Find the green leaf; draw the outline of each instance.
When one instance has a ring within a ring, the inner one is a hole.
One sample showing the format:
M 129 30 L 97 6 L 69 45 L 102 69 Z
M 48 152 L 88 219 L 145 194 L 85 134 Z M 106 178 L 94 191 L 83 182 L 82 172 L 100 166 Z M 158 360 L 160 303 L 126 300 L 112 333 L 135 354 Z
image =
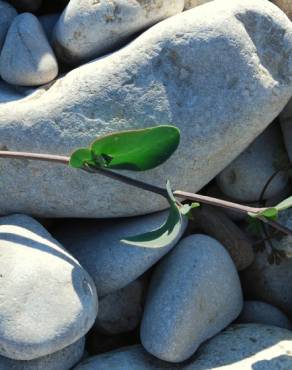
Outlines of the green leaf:
M 130 245 L 146 248 L 162 248 L 177 242 L 184 231 L 187 224 L 187 218 L 184 213 L 181 212 L 181 207 L 177 204 L 170 188 L 169 181 L 167 184 L 167 189 L 169 197 L 170 209 L 168 217 L 165 223 L 160 227 L 152 231 L 139 235 L 138 235 L 121 240 L 124 243 Z
M 259 216 L 264 217 L 271 220 L 277 220 L 278 216 L 278 212 L 277 208 L 271 207 L 272 208 L 267 208 L 267 209 L 261 212 L 257 213 L 253 213 L 249 212 L 248 215 L 252 218 L 258 218 Z
M 157 167 L 168 159 L 178 147 L 180 139 L 180 133 L 179 129 L 173 126 L 158 126 L 144 129 L 123 131 L 103 136 L 94 141 L 90 147 L 96 157 L 102 156 L 105 160 L 103 166 L 112 169 L 140 171 L 145 171 Z
M 86 148 L 82 148 L 78 149 L 71 154 L 70 161 L 69 163 L 71 167 L 76 168 L 80 168 L 84 166 L 85 164 L 89 163 L 93 164 L 95 163 L 92 151 L 90 149 Z
M 275 207 L 278 211 L 282 211 L 284 210 L 292 207 L 292 196 L 289 197 L 281 202 L 276 206 Z

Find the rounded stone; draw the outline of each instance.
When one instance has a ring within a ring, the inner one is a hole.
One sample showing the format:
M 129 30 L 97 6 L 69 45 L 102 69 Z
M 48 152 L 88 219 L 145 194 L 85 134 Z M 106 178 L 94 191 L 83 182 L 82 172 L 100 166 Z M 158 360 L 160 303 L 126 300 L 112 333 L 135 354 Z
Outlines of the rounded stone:
M 265 0 L 215 1 L 182 13 L 158 23 L 119 51 L 75 69 L 56 82 L 16 101 L 13 94 L 10 102 L 0 105 L 0 144 L 12 150 L 69 155 L 75 148 L 88 146 L 96 136 L 116 131 L 153 126 L 161 123 L 174 125 L 181 129 L 181 143 L 175 154 L 165 163 L 158 168 L 146 172 L 130 175 L 143 181 L 162 186 L 168 178 L 173 188 L 194 192 L 198 191 L 212 179 L 250 144 L 279 114 L 291 96 L 292 80 L 292 24 L 278 7 Z M 134 216 L 166 209 L 167 203 L 162 197 L 100 176 L 96 176 L 57 164 L 31 161 L 23 162 L 1 158 L 1 183 L 4 190 L 0 194 L 0 209 L 7 214 L 22 212 L 44 217 L 64 217 L 101 218 Z M 274 43 L 269 42 L 272 33 Z
M 110 294 L 123 288 L 135 280 L 145 272 L 175 246 L 185 231 L 188 219 L 184 218 L 182 229 L 176 240 L 174 240 L 164 246 L 155 246 L 152 248 L 142 248 L 138 246 L 128 245 L 121 242 L 124 238 L 145 233 L 158 228 L 166 221 L 168 212 L 159 212 L 159 213 L 133 218 L 108 221 L 87 221 L 83 223 L 79 220 L 75 222 L 71 221 L 59 225 L 53 232 L 54 236 L 74 255 L 81 264 L 89 273 L 94 280 L 98 296 L 102 296 Z
M 292 329 L 292 326 L 290 321 L 285 314 L 281 312 L 278 308 L 270 304 L 260 301 L 245 301 L 243 309 L 240 315 L 237 320 L 240 323 L 254 323 L 263 324 L 281 327 L 290 330 Z
M 37 18 L 33 15 L 29 13 L 24 13 L 17 16 L 12 23 L 7 34 L 0 57 L 0 72 L 2 79 L 11 84 L 25 86 L 36 86 L 50 82 L 58 75 L 58 65 L 54 53 L 49 44 L 45 34 Z
M 252 144 L 229 165 L 217 176 L 217 182 L 219 187 L 223 193 L 232 198 L 243 202 L 254 201 L 258 201 L 265 186 L 272 176 L 281 169 L 287 168 L 289 161 L 284 145 L 280 128 L 278 124 L 273 124 L 266 129 Z M 273 197 L 282 191 L 286 186 L 288 182 L 288 176 L 287 172 L 280 172 L 269 185 L 264 194 L 264 199 L 268 199 Z
M 0 296 L 3 297 L 0 307 L 0 354 L 11 359 L 22 360 L 30 360 L 56 352 L 70 345 L 86 334 L 95 321 L 97 310 L 97 298 L 95 288 L 91 278 L 75 259 L 36 221 L 29 216 L 21 215 L 14 215 L 0 218 L 0 231 L 1 251 L 0 265 L 1 275 Z
M 197 6 L 202 5 L 211 1 L 213 0 L 185 0 L 185 7 L 184 9 L 186 10 L 197 7 Z
M 236 319 L 242 310 L 243 300 L 239 278 L 235 267 L 229 255 L 223 246 L 214 239 L 204 235 L 196 234 L 183 239 L 172 252 L 168 254 L 156 269 L 152 278 L 145 306 L 141 327 L 141 343 L 147 351 L 161 360 L 178 363 L 188 359 L 204 341 L 215 335 Z
M 13 20 L 17 15 L 16 11 L 12 6 L 7 3 L 3 1 L 0 1 L 0 53 L 8 30 Z
M 254 254 L 252 244 L 248 237 L 244 233 L 224 212 L 217 208 L 205 205 L 201 205 L 200 207 L 193 210 L 192 213 L 192 220 L 189 228 L 191 232 L 198 231 L 208 235 L 219 241 L 226 249 L 230 255 L 238 271 L 240 271 L 248 267 L 253 262 Z
M 182 11 L 184 6 L 184 0 L 142 0 L 138 1 L 126 0 L 97 0 L 93 1 L 89 0 L 71 0 L 57 23 L 55 30 L 55 48 L 60 58 L 68 63 L 72 63 L 98 56 L 118 47 L 124 42 L 133 34 Z
M 268 254 L 266 251 L 262 253 L 257 253 L 253 264 L 241 273 L 241 279 L 245 295 L 248 299 L 264 301 L 279 308 L 284 312 L 290 316 L 292 316 L 292 258 L 284 259 L 279 265 L 273 264 L 271 265 L 268 261 Z
M 169 369 L 174 370 L 173 365 L 159 360 L 155 358 L 150 355 L 144 350 L 142 346 L 138 345 L 123 348 L 103 354 L 89 358 L 73 369 L 74 370 L 95 370 L 99 369 L 106 370 L 156 370 Z
M 98 315 L 95 323 L 94 328 L 100 332 L 109 335 L 116 335 L 134 330 L 139 324 L 142 317 L 144 298 L 145 285 L 143 280 L 140 279 L 133 282 L 121 289 L 111 294 L 99 298 L 99 306 Z
M 241 325 L 234 325 L 213 338 L 201 347 L 190 364 L 183 367 L 183 370 L 263 370 L 287 370 L 292 368 L 292 335 L 291 331 L 273 326 L 268 326 L 260 324 L 243 324 Z
M 78 340 L 78 341 L 63 349 L 52 354 L 31 360 L 25 361 L 15 360 L 0 356 L 0 370 L 69 370 L 81 360 L 83 356 L 85 343 L 85 336 Z

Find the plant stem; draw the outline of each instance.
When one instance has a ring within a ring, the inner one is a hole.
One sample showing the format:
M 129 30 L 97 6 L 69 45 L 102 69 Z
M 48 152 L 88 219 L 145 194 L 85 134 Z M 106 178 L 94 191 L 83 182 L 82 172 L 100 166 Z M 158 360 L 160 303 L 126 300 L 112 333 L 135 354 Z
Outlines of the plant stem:
M 243 213 L 247 215 L 249 213 L 257 214 L 267 209 L 265 208 L 252 207 L 207 196 L 181 191 L 178 190 L 174 192 L 174 196 L 182 198 L 223 208 Z M 90 173 L 97 173 L 116 180 L 126 184 L 132 186 L 160 195 L 167 199 L 168 199 L 168 195 L 166 189 L 143 182 L 104 168 L 88 167 L 84 167 L 83 170 Z M 44 161 L 68 165 L 70 161 L 70 157 L 57 155 L 22 152 L 0 151 L 0 158 L 21 159 Z M 262 217 L 258 217 L 259 219 L 286 234 L 292 235 L 292 231 L 286 228 L 274 221 Z

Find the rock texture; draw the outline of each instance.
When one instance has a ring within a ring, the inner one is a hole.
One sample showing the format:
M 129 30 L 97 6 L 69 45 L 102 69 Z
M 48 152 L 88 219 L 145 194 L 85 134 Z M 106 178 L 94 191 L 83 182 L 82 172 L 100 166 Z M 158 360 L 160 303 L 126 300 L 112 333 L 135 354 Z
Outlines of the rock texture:
M 236 0 L 231 2 L 217 1 L 180 14 L 163 21 L 151 28 L 130 44 L 117 52 L 74 70 L 47 89 L 42 90 L 23 100 L 0 105 L 0 144 L 11 150 L 44 152 L 67 155 L 76 147 L 87 145 L 98 135 L 122 129 L 139 128 L 164 123 L 174 124 L 181 129 L 181 144 L 176 154 L 161 167 L 138 175 L 141 179 L 162 186 L 168 178 L 173 187 L 196 192 L 222 170 L 257 137 L 280 112 L 291 96 L 292 80 L 292 24 L 278 8 L 268 1 Z M 48 217 L 111 217 L 144 214 L 165 208 L 166 204 L 162 197 L 149 194 L 98 176 L 94 176 L 59 165 L 1 159 L 2 189 L 0 196 L 0 208 L 2 213 L 23 212 Z M 269 42 L 272 33 L 274 42 Z
M 167 218 L 167 212 L 162 212 L 142 217 L 109 222 L 98 222 L 94 221 L 81 224 L 80 221 L 75 223 L 70 222 L 62 225 L 53 232 L 55 236 L 78 260 L 90 274 L 94 281 L 99 296 L 103 296 L 114 292 L 121 289 L 135 280 L 153 265 L 174 247 L 182 235 L 187 225 L 187 220 L 177 240 L 164 247 L 143 248 L 125 244 L 120 241 L 126 237 L 145 233 L 157 228 L 165 222 Z
M 106 0 L 95 1 L 87 0 L 71 0 L 59 20 L 55 29 L 55 39 L 56 49 L 60 58 L 69 63 L 76 62 L 103 54 L 118 46 L 130 36 L 135 33 L 148 27 L 163 19 L 167 18 L 182 11 L 184 7 L 184 0 L 154 0 L 148 1 L 114 0 L 116 1 Z
M 28 216 L 20 215 L 13 215 L 0 219 L 0 230 L 1 252 L 0 265 L 1 275 L 0 296 L 3 297 L 0 309 L 0 354 L 6 357 L 19 360 L 30 360 L 53 353 L 75 342 L 87 332 L 94 323 L 97 310 L 97 299 L 94 285 L 89 275 L 69 253 L 62 248 L 40 224 Z
M 273 0 L 271 1 L 275 4 L 286 13 L 288 17 L 292 20 L 292 4 L 290 0 Z
M 285 329 L 258 324 L 246 324 L 244 325 L 234 325 L 212 339 L 201 347 L 191 364 L 183 367 L 183 370 L 264 370 L 289 370 L 292 366 L 292 332 Z
M 95 370 L 99 369 L 106 370 L 151 370 L 174 369 L 172 364 L 168 364 L 157 359 L 148 354 L 141 346 L 137 345 L 124 348 L 93 357 L 86 360 L 79 365 L 73 370 Z
M 17 15 L 17 13 L 15 9 L 4 1 L 0 1 L 0 53 L 8 30 L 13 20 Z
M 212 237 L 217 240 L 226 248 L 238 270 L 240 271 L 248 267 L 253 262 L 254 254 L 251 241 L 247 237 L 243 231 L 221 210 L 211 206 L 201 205 L 200 207 L 193 210 L 192 215 L 192 220 L 190 223 L 190 232 L 200 231 Z
M 84 353 L 85 339 L 83 336 L 81 339 L 67 347 L 59 351 L 43 357 L 38 358 L 33 360 L 25 361 L 14 360 L 4 357 L 0 357 L 0 370 L 69 370 L 80 361 Z
M 284 145 L 280 128 L 277 124 L 273 124 L 266 129 L 251 145 L 217 176 L 217 182 L 221 191 L 229 197 L 243 202 L 254 201 L 258 201 L 265 186 L 271 177 L 280 169 L 287 168 L 289 161 Z M 286 186 L 288 182 L 288 174 L 285 172 L 280 172 L 269 185 L 264 194 L 264 199 L 269 199 L 280 193 Z
M 237 320 L 240 323 L 254 323 L 270 325 L 281 327 L 290 330 L 292 329 L 291 321 L 279 309 L 274 306 L 264 302 L 260 301 L 245 301 L 244 304 L 243 310 Z
M 144 281 L 140 279 L 131 283 L 122 289 L 99 299 L 99 306 L 98 315 L 95 323 L 94 328 L 100 332 L 109 335 L 115 335 L 131 331 L 137 328 L 142 317 L 144 300 L 145 286 Z
M 148 352 L 162 360 L 172 362 L 181 362 L 193 355 L 201 343 L 215 335 L 232 322 L 241 312 L 243 303 L 240 282 L 234 264 L 223 246 L 214 239 L 207 236 L 198 234 L 190 236 L 182 240 L 177 246 L 158 266 L 153 275 L 147 298 L 141 326 L 141 343 Z
M 209 2 L 213 0 L 185 0 L 185 10 L 187 10 Z
M 48 42 L 45 34 L 37 18 L 33 15 L 29 13 L 24 13 L 17 16 L 10 27 L 0 56 L 0 72 L 2 79 L 11 84 L 25 86 L 36 86 L 50 82 L 58 75 L 58 65 L 54 54 Z

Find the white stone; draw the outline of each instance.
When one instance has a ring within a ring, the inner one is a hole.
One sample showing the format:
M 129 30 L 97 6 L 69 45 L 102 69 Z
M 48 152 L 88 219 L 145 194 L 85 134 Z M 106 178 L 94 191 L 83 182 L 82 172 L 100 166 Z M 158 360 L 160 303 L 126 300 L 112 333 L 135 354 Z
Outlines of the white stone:
M 2 79 L 11 84 L 25 86 L 36 86 L 50 82 L 58 75 L 58 65 L 54 53 L 49 44 L 45 34 L 37 18 L 33 15 L 29 13 L 24 13 L 17 16 L 12 23 L 10 27 L 4 43 L 0 57 L 0 72 Z

